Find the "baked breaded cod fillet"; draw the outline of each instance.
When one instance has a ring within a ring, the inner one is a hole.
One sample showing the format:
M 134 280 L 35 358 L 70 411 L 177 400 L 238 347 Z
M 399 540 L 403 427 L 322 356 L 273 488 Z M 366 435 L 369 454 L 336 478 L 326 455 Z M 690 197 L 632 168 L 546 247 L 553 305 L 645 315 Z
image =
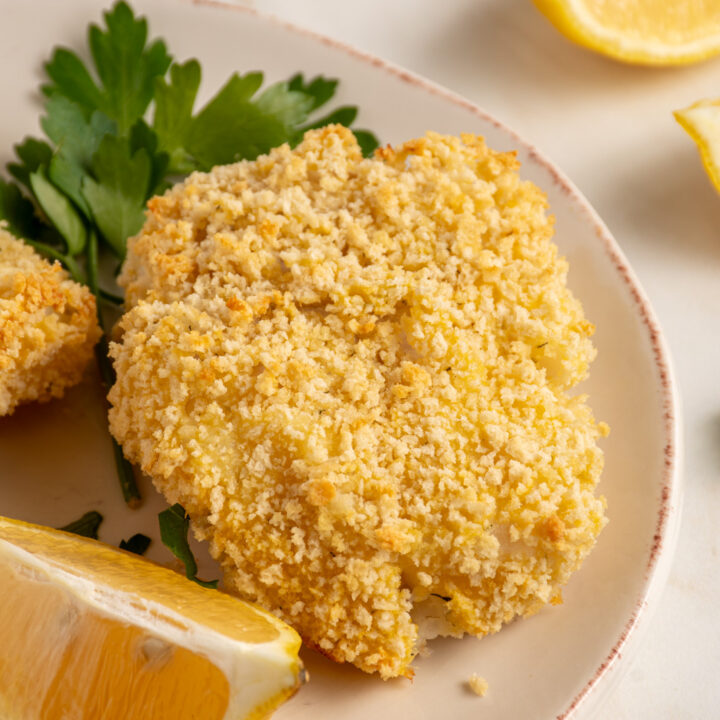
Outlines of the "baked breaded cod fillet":
M 422 643 L 418 622 L 432 633 L 485 635 L 560 598 L 561 588 L 591 549 L 604 523 L 604 499 L 595 495 L 603 458 L 596 442 L 607 428 L 596 423 L 584 398 L 569 392 L 586 374 L 594 352 L 581 306 L 566 287 L 567 264 L 558 254 L 543 192 L 519 178 L 514 154 L 492 152 L 478 136 L 446 137 L 433 133 L 364 160 L 351 131 L 333 126 L 309 132 L 295 151 L 285 145 L 258 159 L 195 174 L 150 204 L 146 225 L 131 242 L 121 278 L 130 308 L 121 321 L 122 340 L 111 347 L 118 380 L 111 392 L 111 429 L 130 459 L 139 464 L 171 502 L 182 502 L 193 518 L 196 534 L 208 540 L 231 590 L 268 608 L 298 629 L 308 643 L 330 656 L 386 678 L 412 674 L 410 664 Z
M 95 300 L 88 288 L 73 282 L 59 263 L 49 263 L 28 246 L 0 227 L 0 416 L 12 413 L 18 404 L 31 401 L 45 401 L 62 396 L 67 388 L 79 382 L 100 334 L 96 318 Z

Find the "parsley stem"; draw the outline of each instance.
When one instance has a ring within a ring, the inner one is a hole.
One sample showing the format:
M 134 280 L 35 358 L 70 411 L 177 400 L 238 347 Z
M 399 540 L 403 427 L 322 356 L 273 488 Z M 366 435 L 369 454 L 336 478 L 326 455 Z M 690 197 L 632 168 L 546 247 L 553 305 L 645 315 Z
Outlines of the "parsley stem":
M 122 306 L 124 302 L 123 298 L 119 296 L 109 292 L 99 287 L 99 299 L 104 302 L 114 306 Z
M 103 516 L 98 511 L 89 511 L 80 518 L 58 529 L 93 539 L 98 539 L 98 529 L 103 520 Z
M 87 283 L 96 299 L 99 299 L 98 266 L 98 242 L 97 235 L 94 230 L 91 230 L 88 238 L 87 249 L 87 274 L 88 278 Z M 105 331 L 104 322 L 99 302 L 97 308 L 98 321 L 104 333 Z
M 113 450 L 117 473 L 124 499 L 127 505 L 133 509 L 138 508 L 142 500 L 136 481 L 132 464 L 124 457 L 121 447 L 111 435 Z M 95 348 L 95 354 L 103 385 L 106 395 L 115 381 L 115 373 L 108 356 L 108 339 L 104 333 Z
M 91 230 L 88 237 L 87 254 L 87 263 L 88 285 L 98 301 L 117 307 L 123 305 L 123 298 L 99 287 L 99 281 L 98 259 L 99 245 L 96 230 Z M 98 319 L 104 330 L 104 324 L 100 309 L 100 305 L 98 303 Z
M 87 261 L 88 285 L 98 301 L 97 306 L 98 321 L 103 333 L 95 348 L 96 359 L 106 397 L 116 379 L 115 372 L 108 355 L 109 345 L 105 329 L 105 325 L 100 301 L 101 297 L 98 282 L 98 240 L 96 232 L 92 230 L 89 235 L 87 249 Z M 132 465 L 124 456 L 121 448 L 115 439 L 111 436 L 113 451 L 117 473 L 124 499 L 128 506 L 132 508 L 138 507 L 141 501 L 141 496 L 136 482 Z
M 64 254 L 44 243 L 27 239 L 24 239 L 24 242 L 43 254 L 61 262 L 71 274 L 73 280 L 82 284 L 87 284 L 82 272 L 79 266 L 73 257 Z

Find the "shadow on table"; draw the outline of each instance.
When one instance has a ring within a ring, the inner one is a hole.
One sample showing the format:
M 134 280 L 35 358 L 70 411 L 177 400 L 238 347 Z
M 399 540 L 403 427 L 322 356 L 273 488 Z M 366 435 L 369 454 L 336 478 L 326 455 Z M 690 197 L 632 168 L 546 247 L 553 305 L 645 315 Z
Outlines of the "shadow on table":
M 716 267 L 720 266 L 720 198 L 705 173 L 699 157 L 688 137 L 687 142 L 663 149 L 633 165 L 622 164 L 623 171 L 607 189 L 604 196 L 591 198 L 601 214 L 622 208 L 626 226 L 641 229 L 634 241 L 651 244 L 664 254 L 676 254 L 679 261 L 709 264 Z

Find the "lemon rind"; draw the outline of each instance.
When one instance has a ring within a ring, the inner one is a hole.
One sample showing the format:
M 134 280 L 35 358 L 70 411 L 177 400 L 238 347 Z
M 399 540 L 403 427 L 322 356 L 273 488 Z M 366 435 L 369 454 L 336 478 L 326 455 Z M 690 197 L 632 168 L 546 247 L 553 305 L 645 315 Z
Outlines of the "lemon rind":
M 712 150 L 712 139 L 700 130 L 695 115 L 697 110 L 712 107 L 716 108 L 720 120 L 720 99 L 714 100 L 705 99 L 697 102 L 683 109 L 673 112 L 675 118 L 696 144 L 705 170 L 715 189 L 720 193 L 720 135 L 717 140 L 718 148 L 715 154 Z
M 35 573 L 67 592 L 85 606 L 105 617 L 141 628 L 166 642 L 186 648 L 207 658 L 226 676 L 231 690 L 225 720 L 250 719 L 264 717 L 298 689 L 301 664 L 297 657 L 299 638 L 293 630 L 271 615 L 257 608 L 279 631 L 273 640 L 263 643 L 249 643 L 230 638 L 180 614 L 160 603 L 143 598 L 136 593 L 93 582 L 63 568 L 55 561 L 48 561 L 0 537 L 0 555 L 22 567 Z M 242 682 L 250 671 L 253 677 L 253 683 Z M 8 522 L 16 527 L 27 524 L 13 521 Z M 37 530 L 37 526 L 27 525 L 29 531 Z M 0 529 L 9 521 L 1 519 Z
M 720 53 L 720 34 L 673 45 L 651 41 L 645 42 L 637 41 L 602 26 L 589 13 L 581 0 L 533 0 L 536 6 L 559 31 L 574 42 L 584 47 L 623 62 L 641 65 L 664 66 L 689 64 L 707 59 Z

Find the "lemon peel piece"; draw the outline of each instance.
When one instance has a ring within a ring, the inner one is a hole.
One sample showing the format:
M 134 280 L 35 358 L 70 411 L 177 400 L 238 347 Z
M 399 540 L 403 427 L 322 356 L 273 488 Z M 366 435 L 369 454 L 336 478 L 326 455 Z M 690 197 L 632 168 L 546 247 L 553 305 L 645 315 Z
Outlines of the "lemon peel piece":
M 720 99 L 711 100 L 707 99 L 699 101 L 684 109 L 673 112 L 675 118 L 697 144 L 703 165 L 716 190 L 720 193 Z
M 669 3 L 664 0 L 628 0 L 620 3 L 609 0 L 534 0 L 537 7 L 559 31 L 571 40 L 587 48 L 628 63 L 662 66 L 687 64 L 705 59 L 720 52 L 720 7 L 715 0 L 700 0 L 694 3 Z
M 172 717 L 178 720 L 201 717 L 211 720 L 235 720 L 265 717 L 296 690 L 304 674 L 297 655 L 301 641 L 293 629 L 259 608 L 217 591 L 205 589 L 169 570 L 103 543 L 15 520 L 0 519 L 0 716 L 8 720 L 58 720 L 72 715 L 76 720 L 125 720 L 131 717 Z

